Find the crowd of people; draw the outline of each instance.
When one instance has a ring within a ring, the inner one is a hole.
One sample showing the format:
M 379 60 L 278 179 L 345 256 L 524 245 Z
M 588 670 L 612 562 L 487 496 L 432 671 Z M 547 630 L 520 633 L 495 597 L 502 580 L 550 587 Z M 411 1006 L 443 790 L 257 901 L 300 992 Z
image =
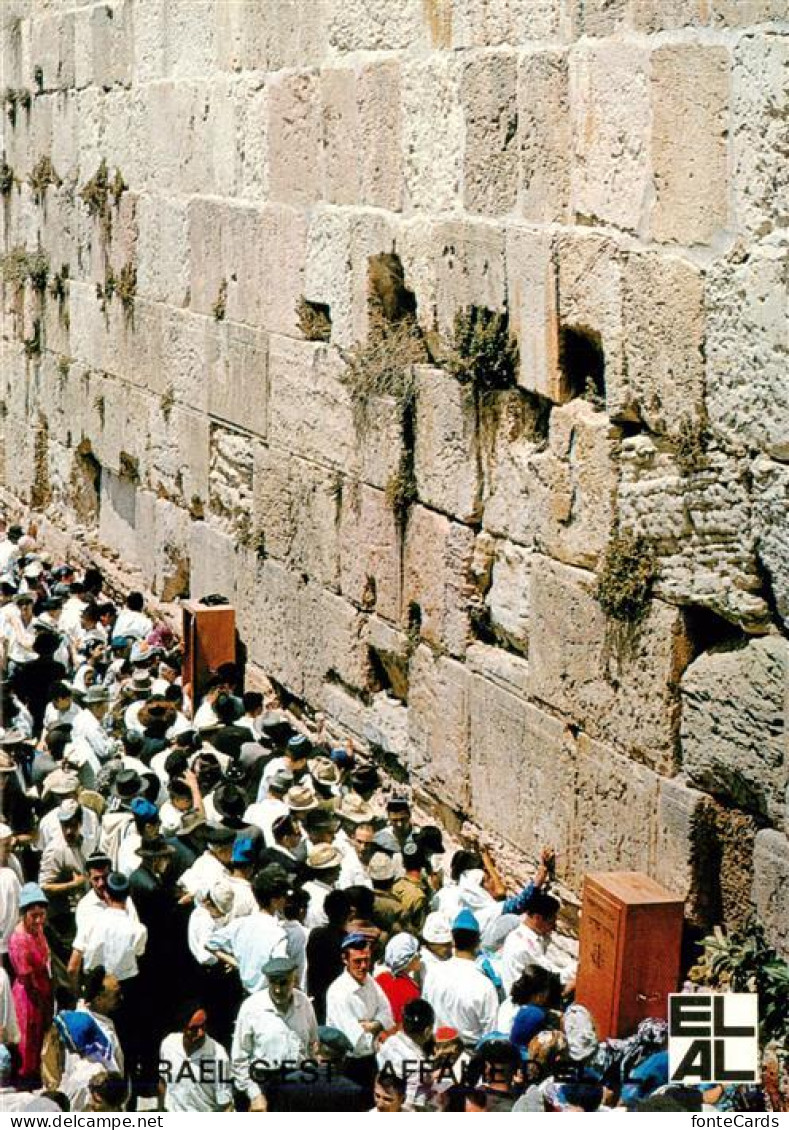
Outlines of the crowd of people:
M 508 893 L 489 853 L 470 844 L 449 852 L 440 827 L 416 824 L 407 792 L 389 785 L 350 744 L 334 749 L 244 688 L 236 665 L 221 666 L 202 687 L 183 686 L 179 642 L 134 591 L 118 604 L 107 598 L 101 571 L 53 561 L 21 527 L 0 526 L 0 1109 L 146 1110 L 550 1111 L 616 1109 L 680 1110 L 759 1105 L 758 1091 L 669 1087 L 665 1022 L 647 1019 L 628 1038 L 599 1040 L 590 1012 L 574 1000 L 575 960 L 555 932 L 560 903 L 552 892 L 553 854 L 546 848 L 532 882 Z

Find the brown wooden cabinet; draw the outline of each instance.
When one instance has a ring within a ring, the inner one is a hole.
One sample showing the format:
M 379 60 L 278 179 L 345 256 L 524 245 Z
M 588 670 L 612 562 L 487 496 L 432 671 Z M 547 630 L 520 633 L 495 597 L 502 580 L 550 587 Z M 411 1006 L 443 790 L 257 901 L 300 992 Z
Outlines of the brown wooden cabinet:
M 584 881 L 580 936 L 580 954 L 576 988 L 576 1000 L 587 1007 L 595 1019 L 600 1039 L 631 1034 L 641 1019 L 649 1017 L 667 1018 L 667 995 L 678 990 L 684 913 L 684 902 L 647 876 L 637 872 L 589 873 Z
M 202 695 L 206 681 L 212 672 L 222 664 L 236 662 L 236 652 L 235 610 L 230 605 L 207 606 L 195 601 L 183 602 L 183 686 L 188 689 L 196 709 Z

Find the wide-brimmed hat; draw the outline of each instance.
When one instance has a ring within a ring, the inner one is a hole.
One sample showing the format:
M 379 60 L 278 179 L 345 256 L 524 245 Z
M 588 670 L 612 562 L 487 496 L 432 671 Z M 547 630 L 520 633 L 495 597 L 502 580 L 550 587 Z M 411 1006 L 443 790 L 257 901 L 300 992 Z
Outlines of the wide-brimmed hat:
M 367 823 L 372 821 L 374 817 L 374 811 L 371 805 L 355 792 L 349 792 L 342 797 L 336 807 L 336 812 L 338 816 L 353 823 Z
M 174 847 L 167 843 L 161 836 L 157 836 L 141 844 L 137 851 L 140 858 L 145 859 L 168 858 L 174 855 L 175 851 Z
M 216 811 L 223 817 L 234 820 L 241 820 L 247 807 L 247 801 L 243 791 L 233 784 L 227 783 L 217 787 L 213 794 L 213 801 Z
M 294 786 L 288 790 L 285 798 L 285 802 L 290 810 L 294 812 L 304 812 L 317 807 L 318 802 L 313 792 L 305 786 Z
M 389 881 L 394 879 L 396 874 L 396 869 L 394 861 L 392 857 L 382 852 L 378 852 L 373 855 L 368 864 L 367 869 L 370 879 L 375 882 L 380 881 Z
M 80 782 L 77 773 L 58 767 L 49 774 L 44 783 L 44 792 L 57 796 L 70 796 L 78 791 Z
M 310 765 L 310 774 L 318 784 L 329 787 L 339 784 L 340 776 L 339 769 L 330 759 L 322 756 L 318 756 L 313 759 Z
M 309 850 L 306 861 L 307 867 L 313 870 L 327 870 L 334 869 L 341 866 L 342 862 L 342 854 L 338 848 L 331 844 L 323 844 L 315 845 Z
M 84 705 L 89 705 L 109 702 L 110 696 L 108 691 L 105 687 L 99 686 L 91 686 L 84 693 L 82 699 Z
M 145 789 L 145 783 L 140 775 L 134 769 L 123 769 L 116 775 L 113 785 L 113 789 L 116 795 L 124 800 L 130 800 L 139 795 Z

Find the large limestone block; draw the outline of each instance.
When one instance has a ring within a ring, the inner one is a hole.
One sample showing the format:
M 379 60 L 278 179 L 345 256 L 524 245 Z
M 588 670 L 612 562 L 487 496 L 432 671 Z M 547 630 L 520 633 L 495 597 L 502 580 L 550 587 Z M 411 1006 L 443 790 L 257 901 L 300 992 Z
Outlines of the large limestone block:
M 163 310 L 161 322 L 161 353 L 166 365 L 166 377 L 168 384 L 164 394 L 195 411 L 207 411 L 209 390 L 206 378 L 206 336 L 209 323 L 205 318 L 173 307 L 167 307 Z
M 397 400 L 391 396 L 371 397 L 368 407 L 367 418 L 361 433 L 357 435 L 359 476 L 363 482 L 384 490 L 398 470 L 403 446 L 401 408 Z
M 650 430 L 676 432 L 682 419 L 698 418 L 705 391 L 704 353 L 705 336 L 704 283 L 699 269 L 684 259 L 646 254 L 631 254 L 626 261 L 623 290 L 625 328 L 626 394 Z
M 712 444 L 683 468 L 674 452 L 658 445 L 644 434 L 622 442 L 619 493 L 620 528 L 625 534 L 646 537 L 656 548 L 658 571 L 655 588 L 658 595 L 674 602 L 700 605 L 757 631 L 764 631 L 768 613 L 755 553 L 748 473 L 742 462 Z
M 340 573 L 339 523 L 341 499 L 337 495 L 337 480 L 334 472 L 288 454 L 284 449 L 259 446 L 255 457 L 254 478 L 253 536 L 261 540 L 266 555 L 334 590 L 338 590 Z
M 306 618 L 302 622 L 304 637 L 304 695 L 309 702 L 322 705 L 322 691 L 326 682 L 334 682 L 361 692 L 369 685 L 369 667 L 367 649 L 363 639 L 364 616 L 356 607 L 336 594 L 317 588 L 317 621 L 312 627 L 314 647 L 309 648 L 310 626 Z
M 209 490 L 209 505 L 213 522 L 231 532 L 242 543 L 248 542 L 251 530 L 251 512 L 253 485 L 254 453 L 245 434 L 212 422 L 210 435 Z
M 357 83 L 356 71 L 352 67 L 324 68 L 320 76 L 321 114 L 322 114 L 325 182 L 324 197 L 331 204 L 355 204 L 359 202 L 360 190 Z
M 705 0 L 634 0 L 631 9 L 631 19 L 636 30 L 650 33 L 677 28 L 690 27 L 735 27 L 785 18 L 787 13 L 786 0 L 748 0 L 744 3 L 740 0 L 714 0 L 710 3 Z
M 654 771 L 620 755 L 607 745 L 590 739 L 582 732 L 577 743 L 577 777 L 575 789 L 576 806 L 573 827 L 573 837 L 568 860 L 575 886 L 579 886 L 584 875 L 589 871 L 610 870 L 631 870 L 653 872 L 656 860 L 657 812 L 660 778 Z
M 629 6 L 629 0 L 570 0 L 568 7 L 571 33 L 574 39 L 582 36 L 597 37 L 604 37 L 623 30 L 626 26 Z
M 768 941 L 785 959 L 789 960 L 789 915 L 787 911 L 787 891 L 789 887 L 789 839 L 773 829 L 765 829 L 757 833 L 755 842 L 752 897 L 759 919 L 764 926 Z
M 606 403 L 608 414 L 613 417 L 628 413 L 629 406 L 626 385 L 626 365 L 624 349 L 625 327 L 623 308 L 623 281 L 624 257 L 617 244 L 609 238 L 595 234 L 562 233 L 555 238 L 554 253 L 558 268 L 558 318 L 562 331 L 571 330 L 595 343 L 603 353 Z M 563 376 L 560 383 L 561 401 L 584 392 L 583 387 L 573 387 L 571 381 Z M 584 379 L 589 374 L 578 374 L 576 380 Z
M 351 260 L 351 235 L 352 223 L 346 211 L 318 204 L 311 212 L 307 240 L 304 273 L 304 296 L 308 301 L 329 306 L 332 321 L 331 332 L 332 341 L 342 347 L 349 348 L 356 340 L 356 327 L 354 315 L 354 293 L 353 274 L 349 267 Z
M 708 272 L 707 379 L 707 401 L 710 420 L 737 449 L 744 443 L 782 460 L 789 458 L 789 382 L 786 378 L 786 356 L 789 321 L 789 246 L 784 238 L 775 237 L 758 244 L 746 257 L 734 256 L 713 265 Z
M 508 542 L 498 542 L 491 572 L 491 583 L 485 599 L 490 629 L 503 644 L 521 652 L 528 651 L 530 616 L 531 573 L 534 553 Z
M 686 671 L 681 683 L 682 705 L 681 733 L 683 769 L 697 786 L 731 801 L 748 811 L 768 818 L 783 828 L 786 817 L 786 791 L 789 780 L 789 757 L 787 753 L 787 642 L 782 637 L 770 636 L 750 641 L 746 646 L 732 650 L 703 653 Z
M 662 771 L 672 767 L 678 720 L 674 687 L 686 655 L 679 611 L 655 600 L 642 623 L 628 633 L 609 625 L 596 597 L 596 576 L 535 554 L 532 566 L 529 656 L 530 694 L 590 733 L 637 755 L 638 760 Z
M 459 70 L 457 62 L 450 56 L 441 55 L 404 63 L 402 73 L 404 171 L 406 190 L 411 208 L 420 211 L 449 211 L 458 209 L 460 201 L 464 123 L 462 106 L 459 96 Z
M 216 72 L 217 15 L 224 5 L 221 0 L 168 0 L 164 8 L 164 68 L 167 75 L 179 81 L 194 79 L 203 80 L 213 78 Z M 144 20 L 147 16 L 141 11 L 136 19 Z
M 363 484 L 343 491 L 340 532 L 340 551 L 341 591 L 352 602 L 391 621 L 399 621 L 401 605 L 401 581 L 400 538 L 393 512 L 382 490 L 377 490 Z
M 153 590 L 163 601 L 171 601 L 177 597 L 189 594 L 190 576 L 190 557 L 191 521 L 187 511 L 166 500 L 157 499 L 154 504 L 154 563 Z
M 464 156 L 464 203 L 468 211 L 495 215 L 512 211 L 516 203 L 518 188 L 518 113 L 516 101 L 516 78 L 517 60 L 515 54 L 493 54 L 478 56 L 465 65 L 461 74 L 460 93 L 465 115 L 466 134 Z
M 330 46 L 339 54 L 357 51 L 392 51 L 424 45 L 428 39 L 422 3 L 417 0 L 405 0 L 401 3 L 392 5 L 385 0 L 346 0 L 340 4 L 330 4 L 328 10 L 328 33 Z
M 270 559 L 256 559 L 254 565 L 248 565 L 240 571 L 238 599 L 239 628 L 248 646 L 250 661 L 258 663 L 269 676 L 299 698 L 304 698 L 305 672 L 315 651 L 323 652 L 322 636 L 323 626 L 319 613 L 318 597 L 320 590 L 305 578 Z
M 120 476 L 103 465 L 101 480 L 98 535 L 102 543 L 113 546 L 120 554 L 124 561 L 139 568 L 141 553 L 139 534 L 145 532 L 143 517 L 138 502 L 138 485 L 125 476 Z
M 225 322 L 209 324 L 205 332 L 205 356 L 204 377 L 208 390 L 208 410 L 212 416 L 265 437 L 267 432 L 268 384 L 268 334 L 252 327 Z
M 208 507 L 209 494 L 210 423 L 208 417 L 188 410 L 177 405 L 166 415 L 157 403 L 151 410 L 148 419 L 149 432 L 146 450 L 147 476 L 151 486 L 164 496 L 181 500 L 197 513 Z
M 110 88 L 116 83 L 129 87 L 131 80 L 133 52 L 133 26 L 134 18 L 133 5 L 127 0 L 119 0 L 112 5 L 101 5 L 77 10 L 75 14 L 75 81 L 79 87 L 94 84 L 99 88 Z
M 480 403 L 480 445 L 483 482 L 483 526 L 486 532 L 529 546 L 534 544 L 538 518 L 537 509 L 538 490 L 531 459 L 545 438 L 538 427 L 540 411 L 533 398 L 529 398 L 519 390 L 508 390 Z
M 710 851 L 714 817 L 714 805 L 708 795 L 688 786 L 684 777 L 660 780 L 657 818 L 657 849 L 653 877 L 686 901 L 685 914 L 697 925 L 708 925 L 708 914 L 717 878 L 712 872 L 715 866 L 715 853 Z
M 401 211 L 403 193 L 401 83 L 400 69 L 397 62 L 390 61 L 362 66 L 358 82 L 359 149 L 362 201 L 369 206 Z
M 501 311 L 506 304 L 505 247 L 503 233 L 498 227 L 488 223 L 472 221 L 452 221 L 433 226 L 428 244 L 424 251 L 429 257 L 434 284 L 434 297 L 429 306 L 423 303 L 423 295 L 417 293 L 420 311 L 425 313 L 432 308 L 439 327 L 451 335 L 454 331 L 454 322 L 457 311 L 475 305 Z M 404 249 L 404 263 L 408 265 L 407 253 Z
M 417 369 L 417 389 L 414 464 L 419 497 L 426 505 L 464 521 L 473 521 L 479 516 L 480 500 L 480 487 L 476 445 L 476 415 L 474 391 L 470 384 L 462 384 L 448 372 L 420 365 Z
M 528 661 L 522 657 L 504 649 L 500 646 L 481 643 L 474 643 L 469 646 L 466 656 L 466 663 L 470 672 L 483 677 L 521 698 L 526 699 L 528 692 Z
M 506 261 L 508 306 L 511 327 L 518 341 L 519 350 L 518 385 L 558 403 L 567 398 L 559 365 L 558 279 L 551 238 L 548 234 L 525 228 L 510 227 L 506 235 Z
M 753 34 L 744 36 L 738 41 L 734 56 L 733 100 L 734 202 L 735 218 L 739 230 L 758 237 L 786 226 L 789 216 L 789 172 L 786 159 L 786 118 L 789 111 L 789 43 L 784 31 L 773 34 Z M 783 19 L 788 14 L 784 4 Z
M 443 801 L 463 811 L 467 811 L 469 799 L 470 722 L 469 715 L 469 700 L 471 676 L 466 665 L 445 657 L 437 656 L 426 645 L 420 645 L 412 655 L 409 670 L 408 716 L 409 734 L 409 768 L 416 780 Z
M 454 48 L 477 47 L 492 47 L 502 45 L 518 45 L 559 36 L 562 12 L 560 0 L 500 0 L 494 7 L 485 0 L 467 0 L 461 5 L 448 3 L 444 0 L 431 0 L 428 8 L 434 15 L 433 47 L 447 47 L 451 44 Z
M 519 211 L 526 219 L 535 223 L 568 222 L 570 199 L 570 179 L 571 129 L 568 62 L 566 53 L 558 51 L 540 51 L 521 55 L 518 67 L 518 125 L 520 152 L 520 192 Z
M 727 226 L 728 204 L 728 156 L 730 57 L 725 47 L 706 47 L 693 43 L 659 47 L 652 56 L 652 153 L 656 195 L 652 223 L 655 239 L 685 244 L 710 243 L 718 231 Z
M 551 844 L 556 847 L 560 873 L 571 864 L 570 849 L 574 805 L 575 751 L 563 724 L 554 717 L 479 676 L 475 676 L 471 682 L 470 705 L 470 742 L 471 756 L 470 779 L 470 814 L 484 826 L 490 827 L 531 856 L 536 857 L 542 845 Z
M 312 5 L 307 20 L 302 6 L 289 0 L 268 0 L 264 5 L 257 0 L 233 0 L 233 3 L 220 3 L 218 9 L 217 38 L 217 58 L 219 67 L 231 71 L 276 71 L 284 68 L 305 67 L 319 64 L 326 53 L 327 39 L 323 4 Z
M 467 645 L 468 623 L 466 588 L 474 541 L 474 531 L 420 505 L 415 505 L 410 512 L 404 537 L 403 564 L 403 613 L 409 621 L 411 606 L 418 605 L 420 613 L 421 637 L 433 646 L 447 649 L 453 656 L 463 656 Z
M 349 393 L 340 380 L 344 365 L 332 348 L 322 344 L 295 340 L 272 333 L 269 344 L 270 440 L 273 445 L 329 466 L 347 470 L 353 466 L 355 451 L 355 434 Z
M 314 202 L 321 196 L 321 144 L 320 88 L 315 74 L 294 72 L 274 76 L 269 88 L 267 129 L 269 149 L 269 199 L 289 204 Z
M 648 76 L 649 54 L 639 46 L 617 42 L 580 46 L 571 54 L 571 84 L 575 145 L 572 191 L 573 211 L 584 220 L 610 224 L 636 232 L 643 226 L 651 182 L 648 146 L 651 113 Z
M 551 414 L 547 449 L 532 454 L 528 462 L 533 476 L 531 491 L 535 498 L 534 514 L 536 542 L 542 552 L 563 562 L 588 568 L 596 567 L 610 539 L 614 520 L 618 470 L 616 458 L 616 432 L 605 413 L 596 409 L 586 400 L 578 398 L 565 405 L 554 408 Z
M 754 526 L 759 556 L 769 575 L 777 612 L 785 624 L 789 624 L 789 558 L 785 549 L 789 543 L 789 468 L 766 459 L 758 459 L 753 466 L 753 504 Z
M 36 64 L 43 71 L 43 90 L 61 90 L 73 85 L 75 76 L 74 39 L 75 14 L 71 12 L 40 12 L 30 22 L 30 31 L 32 39 L 31 52 Z M 7 84 L 13 84 L 12 75 L 4 70 Z M 7 19 L 13 18 L 7 14 Z M 20 86 L 21 82 L 14 84 Z

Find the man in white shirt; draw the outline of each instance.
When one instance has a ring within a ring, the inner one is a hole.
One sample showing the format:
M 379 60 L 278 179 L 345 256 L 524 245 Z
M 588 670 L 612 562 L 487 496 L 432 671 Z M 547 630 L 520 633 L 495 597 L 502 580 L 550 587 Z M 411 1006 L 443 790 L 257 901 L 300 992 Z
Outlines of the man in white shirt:
M 480 944 L 480 930 L 478 921 L 471 911 L 464 907 L 452 923 L 453 956 L 444 962 L 434 962 L 427 966 L 423 996 L 433 1007 L 438 1027 L 450 1027 L 457 1030 L 464 1045 L 472 1049 L 483 1036 L 495 1030 L 499 1001 L 493 982 L 474 964 Z
M 229 866 L 232 856 L 232 848 L 236 833 L 229 828 L 216 828 L 210 829 L 208 846 L 192 865 L 178 878 L 178 885 L 192 898 L 206 893 L 218 879 L 229 878 Z
M 3 628 L 6 644 L 6 652 L 9 665 L 9 674 L 13 666 L 17 667 L 38 658 L 33 648 L 35 636 L 32 626 L 34 600 L 30 594 L 24 593 L 15 597 L 13 603 L 4 607 Z
M 260 1102 L 262 1092 L 260 1081 L 256 1079 L 254 1065 L 267 1064 L 272 1070 L 287 1062 L 295 1064 L 312 1057 L 317 1043 L 317 1023 L 313 1007 L 306 994 L 295 988 L 297 965 L 290 957 L 270 959 L 263 968 L 268 984 L 267 988 L 254 993 L 243 1002 L 238 1014 L 232 1048 L 233 1067 L 237 1087 L 249 1097 L 251 1111 L 266 1109 Z
M 287 935 L 277 916 L 284 906 L 289 887 L 287 877 L 279 867 L 270 866 L 262 869 L 255 877 L 253 889 L 259 908 L 256 913 L 232 919 L 227 925 L 215 931 L 205 944 L 205 948 L 227 963 L 236 966 L 243 986 L 248 993 L 253 993 L 268 986 L 263 968 L 272 957 L 287 957 Z
M 130 981 L 139 974 L 138 960 L 144 953 L 147 940 L 147 928 L 138 921 L 134 922 L 127 912 L 127 903 L 129 892 L 129 879 L 119 872 L 111 872 L 107 878 L 107 907 L 105 911 L 90 917 L 83 944 L 82 963 L 86 972 L 101 964 L 108 973 L 114 974 L 121 983 Z
M 129 592 L 125 607 L 118 615 L 113 630 L 113 635 L 117 637 L 124 637 L 144 640 L 153 631 L 153 622 L 144 612 L 144 598 L 141 592 Z
M 424 999 L 418 998 L 404 1005 L 402 1017 L 402 1029 L 390 1036 L 381 1046 L 376 1057 L 379 1069 L 402 1079 L 406 1089 L 406 1103 L 409 1108 L 425 1107 L 430 1099 L 432 1081 L 429 1068 L 433 1053 L 432 1048 L 435 1024 L 435 1014 L 431 1005 Z
M 8 953 L 8 940 L 19 921 L 19 894 L 22 887 L 16 867 L 9 866 L 14 833 L 10 826 L 0 822 L 0 958 Z
M 552 939 L 560 906 L 559 901 L 544 892 L 536 891 L 531 897 L 520 925 L 507 936 L 502 949 L 501 971 L 503 983 L 508 995 L 513 984 L 528 965 L 538 966 L 559 976 L 566 991 L 570 991 L 574 988 L 577 963 L 554 944 Z
M 74 721 L 72 731 L 72 745 L 68 755 L 70 764 L 77 766 L 82 783 L 87 787 L 92 787 L 93 783 L 89 774 L 98 775 L 102 765 L 109 759 L 115 747 L 113 740 L 103 726 L 102 721 L 106 715 L 109 705 L 109 693 L 104 687 L 94 686 L 88 689 L 83 698 L 84 708 Z
M 165 1111 L 208 1113 L 232 1110 L 231 1068 L 229 1058 L 224 1048 L 207 1034 L 208 1018 L 203 1008 L 191 1003 L 185 1006 L 181 1030 L 169 1034 L 162 1042 L 159 1055 L 161 1078 L 160 1089 L 163 1093 Z
M 380 1036 L 394 1027 L 394 1019 L 388 999 L 370 973 L 371 963 L 370 940 L 365 934 L 353 933 L 346 936 L 342 944 L 342 958 L 346 969 L 328 988 L 326 999 L 326 1024 L 341 1031 L 353 1046 L 348 1061 L 355 1061 L 353 1077 L 357 1082 L 372 1082 L 376 1067 L 375 1052 Z
M 323 907 L 326 897 L 335 887 L 339 878 L 343 858 L 339 849 L 330 843 L 319 843 L 309 849 L 306 862 L 306 868 L 310 877 L 303 885 L 303 889 L 309 896 L 310 900 L 304 924 L 309 929 L 324 926 L 329 922 Z
M 267 789 L 262 798 L 248 807 L 244 815 L 244 821 L 255 825 L 261 829 L 266 847 L 271 848 L 275 846 L 272 828 L 275 821 L 281 817 L 289 815 L 289 808 L 283 799 L 293 784 L 293 777 L 289 772 L 281 771 L 272 776 L 267 782 Z

